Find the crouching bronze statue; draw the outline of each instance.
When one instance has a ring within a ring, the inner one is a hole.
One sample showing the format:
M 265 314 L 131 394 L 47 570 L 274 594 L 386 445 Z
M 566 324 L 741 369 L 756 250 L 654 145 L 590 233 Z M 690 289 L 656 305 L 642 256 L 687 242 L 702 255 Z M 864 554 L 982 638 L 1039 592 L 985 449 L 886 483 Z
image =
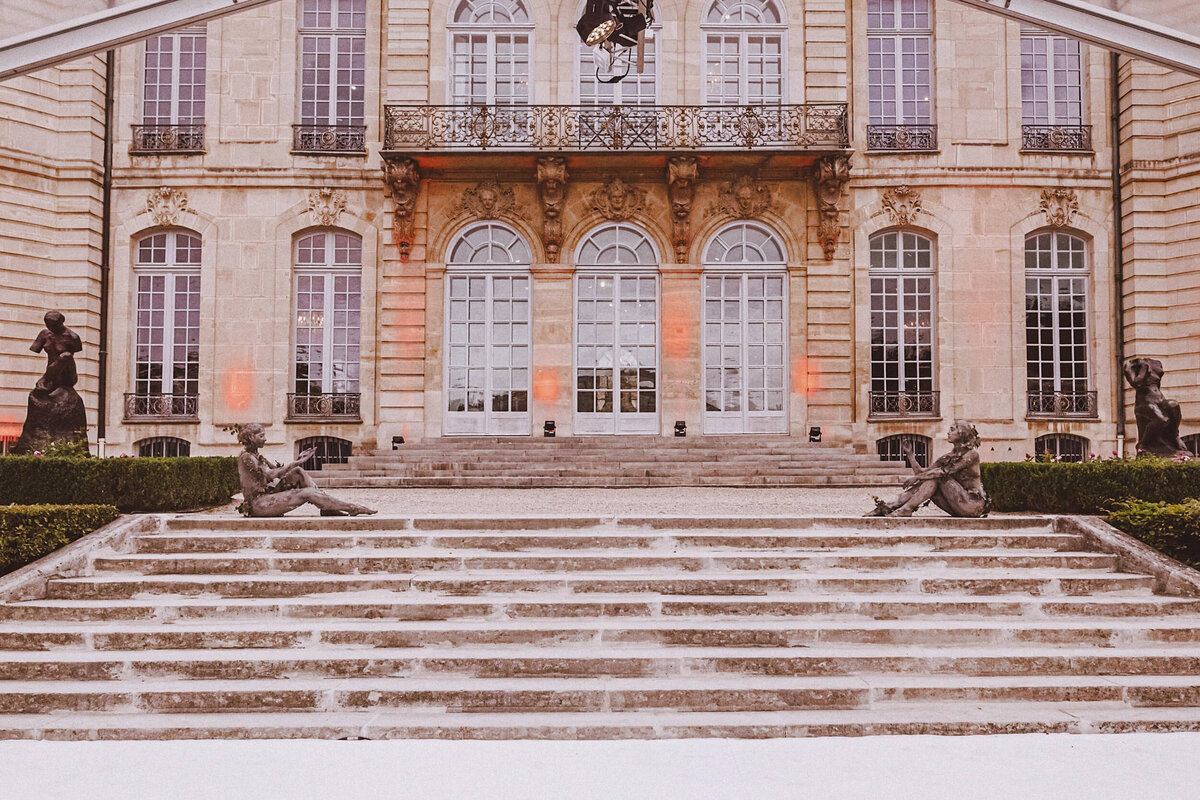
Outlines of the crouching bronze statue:
M 286 465 L 274 464 L 258 452 L 266 443 L 265 429 L 261 424 L 253 423 L 242 427 L 237 436 L 246 450 L 238 458 L 238 470 L 244 500 L 237 508 L 242 515 L 253 517 L 277 517 L 308 503 L 320 508 L 322 516 L 333 516 L 375 514 L 374 510 L 337 499 L 317 488 L 311 477 L 300 466 L 315 453 L 310 449 L 301 453 L 296 461 Z
M 909 517 L 921 506 L 930 501 L 954 517 L 986 517 L 989 505 L 982 483 L 978 449 L 980 438 L 976 428 L 969 423 L 961 420 L 955 422 L 947 434 L 954 450 L 940 458 L 929 469 L 921 468 L 909 447 L 905 447 L 904 454 L 915 475 L 906 481 L 903 492 L 891 503 L 876 499 L 876 509 L 864 516 Z
M 1161 381 L 1165 371 L 1160 360 L 1147 358 L 1135 358 L 1126 363 L 1123 370 L 1127 381 L 1135 390 L 1135 416 L 1138 428 L 1138 450 L 1143 453 L 1169 457 L 1188 452 L 1187 447 L 1180 439 L 1181 410 L 1178 402 L 1166 398 L 1161 390 Z

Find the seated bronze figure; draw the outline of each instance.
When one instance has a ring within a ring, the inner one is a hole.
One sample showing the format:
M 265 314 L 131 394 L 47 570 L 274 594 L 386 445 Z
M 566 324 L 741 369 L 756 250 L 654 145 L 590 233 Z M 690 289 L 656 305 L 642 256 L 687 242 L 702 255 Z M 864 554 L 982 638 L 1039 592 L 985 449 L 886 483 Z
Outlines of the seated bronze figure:
M 876 499 L 876 508 L 865 516 L 907 517 L 927 502 L 932 502 L 953 517 L 986 517 L 989 505 L 982 483 L 978 450 L 980 439 L 976 427 L 962 420 L 955 422 L 947 434 L 954 450 L 940 458 L 928 469 L 919 466 L 910 448 L 905 447 L 904 454 L 915 475 L 904 484 L 902 493 L 891 503 Z
M 238 458 L 239 475 L 244 500 L 237 508 L 242 515 L 253 517 L 278 517 L 308 502 L 320 509 L 322 516 L 333 516 L 375 514 L 374 510 L 337 499 L 317 488 L 311 477 L 300 466 L 315 453 L 312 449 L 302 452 L 296 461 L 286 465 L 274 464 L 258 452 L 266 443 L 265 429 L 261 424 L 253 423 L 243 427 L 237 435 L 245 450 Z
M 1123 371 L 1128 382 L 1135 390 L 1135 416 L 1138 427 L 1138 450 L 1142 453 L 1171 457 L 1188 452 L 1187 447 L 1180 439 L 1181 410 L 1178 402 L 1166 398 L 1161 390 L 1161 381 L 1165 371 L 1160 360 L 1147 358 L 1135 358 L 1126 363 Z

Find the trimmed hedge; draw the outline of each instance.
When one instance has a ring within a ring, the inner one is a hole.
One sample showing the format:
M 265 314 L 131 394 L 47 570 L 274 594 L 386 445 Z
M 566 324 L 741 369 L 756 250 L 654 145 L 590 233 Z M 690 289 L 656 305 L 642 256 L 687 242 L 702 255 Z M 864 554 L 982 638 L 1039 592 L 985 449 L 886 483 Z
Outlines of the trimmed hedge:
M 54 504 L 59 505 L 102 504 L 115 506 L 122 512 L 155 512 L 188 510 L 225 504 L 240 489 L 236 459 L 231 457 L 74 459 L 27 456 L 0 457 L 0 504 Z
M 1104 514 L 1119 503 L 1135 500 L 1162 503 L 1178 503 L 1200 496 L 1200 461 L 1178 462 L 1159 458 L 1148 457 L 1131 460 L 1111 460 L 1080 463 L 999 462 L 982 464 L 983 483 L 994 510 L 1002 512 L 1020 512 Z
M 1200 500 L 1193 499 L 1181 504 L 1158 503 L 1139 501 L 1124 504 L 1108 517 L 1109 523 L 1170 557 L 1194 567 L 1200 567 Z
M 117 508 L 111 505 L 84 505 L 62 506 L 30 505 L 23 506 L 12 505 L 0 508 L 0 576 L 28 564 L 62 547 L 107 524 L 119 516 Z

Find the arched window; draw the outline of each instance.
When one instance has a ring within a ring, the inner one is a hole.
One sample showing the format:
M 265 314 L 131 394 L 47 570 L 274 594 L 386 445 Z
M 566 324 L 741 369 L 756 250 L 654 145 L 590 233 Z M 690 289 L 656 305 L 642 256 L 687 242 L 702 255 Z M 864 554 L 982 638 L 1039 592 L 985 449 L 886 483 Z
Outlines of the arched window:
M 295 241 L 294 366 L 294 394 L 289 395 L 289 416 L 293 418 L 331 417 L 359 417 L 362 241 L 357 235 L 345 231 L 323 230 L 302 235 Z
M 530 247 L 523 237 L 511 228 L 498 222 L 486 222 L 472 226 L 458 235 L 449 248 L 447 275 L 445 398 L 447 414 L 442 428 L 446 434 L 527 435 L 530 431 L 529 400 L 530 383 L 531 309 Z
M 348 463 L 352 450 L 352 443 L 347 440 L 330 436 L 315 436 L 298 440 L 296 444 L 296 456 L 309 449 L 315 449 L 315 453 L 301 467 L 308 471 L 319 470 L 326 464 L 344 464 Z
M 619 82 L 604 82 L 600 79 L 610 74 L 602 68 L 606 65 L 602 49 L 589 47 L 580 40 L 578 47 L 577 66 L 579 104 L 586 105 L 612 106 L 618 105 L 655 104 L 658 100 L 659 66 L 657 41 L 661 33 L 661 26 L 656 24 L 645 32 L 643 68 L 639 73 L 635 57 L 629 73 Z M 582 13 L 585 5 L 581 2 L 577 10 Z
M 647 234 L 633 225 L 618 223 L 603 225 L 590 233 L 577 250 L 575 345 L 576 377 L 576 433 L 657 433 L 658 324 L 658 253 Z
M 1031 234 L 1025 242 L 1027 367 L 1027 408 L 1029 416 L 1096 416 L 1096 394 L 1090 390 L 1088 332 L 1088 256 L 1086 243 L 1078 236 L 1063 231 L 1048 231 Z
M 781 103 L 783 99 L 783 86 L 786 25 L 781 6 L 774 0 L 713 0 L 703 23 L 706 53 L 705 102 L 711 104 L 748 104 Z
M 138 449 L 138 457 L 169 458 L 190 456 L 190 442 L 176 437 L 161 436 L 148 438 L 137 441 L 133 445 Z
M 885 437 L 877 440 L 877 451 L 881 461 L 907 463 L 904 453 L 906 447 L 911 449 L 919 466 L 928 467 L 932 440 L 928 437 L 916 434 L 898 434 Z
M 934 247 L 930 239 L 918 233 L 900 230 L 877 234 L 870 239 L 871 331 L 871 416 L 937 416 L 938 410 L 933 364 L 934 320 L 933 297 L 934 275 Z
M 770 229 L 758 223 L 738 221 L 716 232 L 705 249 L 703 287 L 703 378 L 706 433 L 786 433 L 787 427 L 785 404 L 787 393 L 787 317 L 786 260 L 782 243 Z
M 133 393 L 126 397 L 126 418 L 161 417 L 193 418 L 197 415 L 199 382 L 200 280 L 202 245 L 200 236 L 190 231 L 172 230 L 153 233 L 142 237 L 135 243 L 134 278 L 136 289 L 136 315 Z
M 366 17 L 366 0 L 302 0 L 300 18 L 300 118 L 295 135 L 294 148 L 297 152 L 362 151 L 365 147 Z
M 1190 434 L 1182 437 L 1182 440 L 1191 454 L 1196 457 L 1200 457 L 1200 433 Z
M 867 0 L 868 58 L 867 70 L 868 90 L 868 148 L 882 150 L 933 150 L 937 147 L 932 80 L 933 21 L 931 0 Z
M 1089 454 L 1089 443 L 1087 439 L 1081 436 L 1070 434 L 1047 434 L 1037 438 L 1035 442 L 1035 451 L 1039 459 L 1049 456 L 1055 461 L 1068 462 L 1084 462 Z
M 206 25 L 200 24 L 170 31 L 146 40 L 143 89 L 142 126 L 135 126 L 133 150 L 145 152 L 195 152 L 203 150 L 206 88 Z
M 530 63 L 533 26 L 525 4 L 522 0 L 461 0 L 452 6 L 451 17 L 448 27 L 450 63 L 451 104 L 524 104 L 530 102 Z

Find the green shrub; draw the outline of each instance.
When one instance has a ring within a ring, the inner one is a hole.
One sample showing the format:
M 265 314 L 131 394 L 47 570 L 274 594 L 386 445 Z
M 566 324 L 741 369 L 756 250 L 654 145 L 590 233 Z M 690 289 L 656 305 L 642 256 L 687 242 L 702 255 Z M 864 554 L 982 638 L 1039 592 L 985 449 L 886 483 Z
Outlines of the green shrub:
M 1150 457 L 1131 460 L 1112 460 L 1083 463 L 1044 463 L 1028 462 L 983 464 L 983 481 L 994 510 L 1004 512 L 1024 511 L 1050 513 L 1103 514 L 1118 503 L 1136 500 L 1155 502 L 1177 503 L 1200 496 L 1200 461 L 1181 462 Z
M 0 504 L 114 504 L 122 513 L 180 511 L 225 504 L 240 489 L 235 457 L 74 459 L 25 456 L 0 458 Z
M 1123 504 L 1109 516 L 1108 521 L 1117 528 L 1171 557 L 1195 567 L 1200 566 L 1200 500 L 1193 499 L 1183 503 L 1175 504 L 1136 501 Z
M 0 506 L 0 575 L 8 573 L 40 558 L 111 522 L 120 514 L 113 505 L 83 505 L 61 506 L 31 505 L 23 506 Z

